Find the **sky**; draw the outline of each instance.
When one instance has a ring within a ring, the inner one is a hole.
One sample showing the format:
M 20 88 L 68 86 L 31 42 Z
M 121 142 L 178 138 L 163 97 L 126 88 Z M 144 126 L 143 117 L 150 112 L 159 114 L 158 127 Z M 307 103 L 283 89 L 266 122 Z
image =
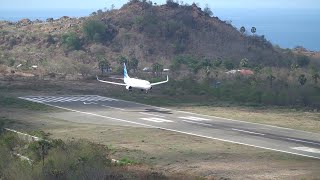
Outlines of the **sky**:
M 106 8 L 110 8 L 113 3 L 116 8 L 120 8 L 124 4 L 128 2 L 128 0 L 65 0 L 45 1 L 41 0 L 0 0 L 0 9 L 11 10 L 27 10 L 50 9 L 90 9 L 94 10 Z M 203 7 L 208 4 L 210 8 L 248 8 L 252 9 L 261 8 L 280 8 L 299 9 L 303 8 L 310 9 L 308 8 L 315 9 L 320 8 L 320 0 L 269 0 L 265 1 L 259 0 L 179 0 L 179 2 L 183 1 L 185 3 L 191 4 L 194 2 L 199 2 L 200 6 Z M 152 2 L 159 4 L 164 4 L 167 0 L 153 0 Z

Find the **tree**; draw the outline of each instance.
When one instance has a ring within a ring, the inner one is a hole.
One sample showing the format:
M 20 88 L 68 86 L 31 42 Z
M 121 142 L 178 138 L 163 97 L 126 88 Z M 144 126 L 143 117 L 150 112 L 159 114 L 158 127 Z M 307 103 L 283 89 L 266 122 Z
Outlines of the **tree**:
M 314 81 L 315 85 L 316 84 L 318 83 L 318 79 L 320 79 L 320 77 L 319 73 L 316 73 L 312 75 L 312 77 Z
M 256 32 L 256 27 L 252 27 L 251 30 L 252 34 L 255 34 Z
M 240 63 L 240 67 L 245 68 L 247 68 L 249 64 L 249 60 L 246 58 L 245 58 L 241 60 Z
M 277 78 L 271 74 L 270 73 L 267 77 L 267 79 L 268 79 L 270 84 L 270 88 L 274 87 L 273 86 L 273 80 L 274 80 Z
M 240 29 L 240 33 L 243 34 L 244 34 L 246 30 L 244 26 L 243 25 Z
M 218 59 L 214 60 L 213 65 L 216 67 L 220 67 L 222 63 L 222 61 L 219 57 Z
M 309 65 L 310 61 L 310 60 L 307 56 L 303 55 L 299 56 L 297 58 L 297 65 L 300 67 L 304 67 L 308 65 Z
M 209 68 L 213 66 L 213 64 L 211 60 L 206 58 L 207 59 L 202 60 L 201 65 L 203 67 L 207 67 L 205 68 L 209 67 Z
M 64 34 L 62 37 L 62 44 L 69 50 L 80 50 L 82 46 L 81 42 L 79 38 L 76 33 L 72 32 L 71 32 Z
M 157 75 L 159 75 L 159 71 L 161 73 L 163 70 L 163 65 L 159 63 L 155 63 L 151 66 L 153 67 L 153 72 Z
M 224 66 L 227 70 L 231 70 L 234 69 L 234 65 L 230 60 L 226 60 L 225 62 L 224 60 Z
M 307 79 L 304 74 L 301 74 L 298 79 L 299 82 L 301 86 L 304 86 L 307 81 Z
M 207 3 L 204 9 L 204 13 L 209 16 L 212 16 L 213 14 L 212 10 L 209 8 L 209 7 Z
M 311 74 L 314 81 L 314 84 L 317 84 L 318 83 L 318 79 L 320 79 L 320 77 L 317 66 L 313 64 L 313 66 L 312 64 L 310 68 L 311 70 Z
M 172 8 L 178 8 L 179 6 L 179 4 L 174 2 L 173 0 L 167 0 L 166 3 L 166 5 Z
M 83 23 L 83 31 L 85 35 L 86 38 L 92 41 L 98 42 L 102 42 L 107 39 L 106 34 L 106 30 L 107 26 L 105 24 L 98 20 L 93 19 L 89 19 Z
M 125 63 L 129 69 L 130 65 L 129 67 L 129 61 L 126 57 L 121 55 L 122 56 L 117 57 L 117 60 L 120 65 L 123 65 Z
M 110 63 L 107 61 L 108 60 L 102 57 L 100 58 L 99 59 L 98 65 L 100 70 L 101 70 L 101 74 L 103 74 L 105 69 L 107 69 L 107 73 L 110 67 Z
M 139 60 L 138 59 L 134 57 L 134 59 L 133 57 L 130 61 L 130 69 L 133 69 L 135 73 L 138 68 Z

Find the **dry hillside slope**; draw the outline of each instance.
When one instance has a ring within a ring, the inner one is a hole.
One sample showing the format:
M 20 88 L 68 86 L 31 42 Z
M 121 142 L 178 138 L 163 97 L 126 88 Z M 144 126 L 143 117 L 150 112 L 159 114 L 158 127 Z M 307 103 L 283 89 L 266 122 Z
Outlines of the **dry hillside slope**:
M 293 54 L 275 48 L 262 36 L 242 35 L 236 28 L 216 17 L 211 17 L 194 4 L 190 6 L 188 5 L 168 4 L 157 6 L 145 2 L 131 1 L 118 10 L 94 13 L 90 17 L 76 18 L 62 17 L 56 20 L 48 18 L 46 22 L 23 20 L 16 23 L 4 21 L 0 22 L 0 63 L 9 66 L 16 66 L 21 63 L 26 66 L 37 65 L 42 68 L 41 72 L 48 73 L 71 72 L 75 69 L 86 69 L 80 64 L 87 64 L 89 68 L 97 67 L 98 57 L 104 56 L 113 66 L 119 66 L 117 60 L 120 55 L 129 58 L 138 58 L 140 67 L 149 66 L 153 63 L 158 62 L 169 68 L 174 58 L 180 55 L 191 55 L 196 58 L 204 58 L 212 60 L 219 58 L 233 62 L 237 66 L 242 58 L 247 58 L 252 65 L 283 66 L 288 65 L 288 59 L 294 58 Z M 89 19 L 93 19 L 103 23 L 106 27 L 103 36 L 108 38 L 100 40 L 98 35 L 95 40 L 88 39 L 83 31 L 83 23 Z M 67 38 L 63 35 L 71 32 L 75 33 L 75 38 L 80 41 L 76 48 L 69 48 L 65 46 Z

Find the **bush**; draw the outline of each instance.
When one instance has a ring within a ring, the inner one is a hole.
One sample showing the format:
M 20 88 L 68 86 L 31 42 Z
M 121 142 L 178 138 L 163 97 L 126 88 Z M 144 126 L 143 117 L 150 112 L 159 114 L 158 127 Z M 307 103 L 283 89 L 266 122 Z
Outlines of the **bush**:
M 69 33 L 63 35 L 62 38 L 62 43 L 65 47 L 66 48 L 69 50 L 80 50 L 82 47 L 81 41 L 80 40 L 76 33 L 72 32 L 69 32 Z
M 166 3 L 167 6 L 173 8 L 178 8 L 179 6 L 180 5 L 172 0 L 167 0 Z
M 234 66 L 233 62 L 229 61 L 231 60 L 227 60 L 225 61 L 224 62 L 224 66 L 227 70 L 231 70 L 234 69 L 235 66 Z
M 203 11 L 204 11 L 205 14 L 209 16 L 212 16 L 213 14 L 212 10 L 209 8 L 208 4 L 206 4 L 206 6 Z
M 112 40 L 115 36 L 116 32 L 114 29 L 109 26 L 98 20 L 92 19 L 88 19 L 90 20 L 85 21 L 83 25 L 83 31 L 84 33 L 86 38 L 91 41 L 99 42 L 103 43 L 103 42 Z
M 297 59 L 297 65 L 300 67 L 304 67 L 308 65 L 309 65 L 310 61 L 310 59 L 306 56 L 298 56 Z
M 90 40 L 97 40 L 98 42 L 102 40 L 103 39 L 94 39 L 97 38 L 99 36 L 101 38 L 104 36 L 106 28 L 106 25 L 104 24 L 100 21 L 92 19 L 88 19 L 90 20 L 85 21 L 83 25 L 83 31 L 87 39 L 88 38 Z

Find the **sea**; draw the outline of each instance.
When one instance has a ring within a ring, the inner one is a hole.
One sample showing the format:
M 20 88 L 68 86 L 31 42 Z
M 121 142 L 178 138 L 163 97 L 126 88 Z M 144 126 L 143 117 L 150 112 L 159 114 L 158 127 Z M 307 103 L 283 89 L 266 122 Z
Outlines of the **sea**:
M 293 48 L 298 46 L 302 46 L 311 51 L 320 51 L 320 9 L 288 9 L 284 8 L 274 9 L 242 9 L 220 8 L 216 9 L 212 8 L 213 15 L 224 21 L 229 23 L 239 30 L 243 25 L 246 29 L 246 35 L 252 35 L 251 28 L 255 26 L 256 30 L 255 35 L 264 35 L 270 42 L 283 48 Z M 0 10 L 0 20 L 17 21 L 24 18 L 45 20 L 50 17 L 56 19 L 63 16 L 76 17 L 88 16 L 96 10 L 92 9 L 86 9 L 76 10 L 72 9 L 56 10 L 18 10 Z

